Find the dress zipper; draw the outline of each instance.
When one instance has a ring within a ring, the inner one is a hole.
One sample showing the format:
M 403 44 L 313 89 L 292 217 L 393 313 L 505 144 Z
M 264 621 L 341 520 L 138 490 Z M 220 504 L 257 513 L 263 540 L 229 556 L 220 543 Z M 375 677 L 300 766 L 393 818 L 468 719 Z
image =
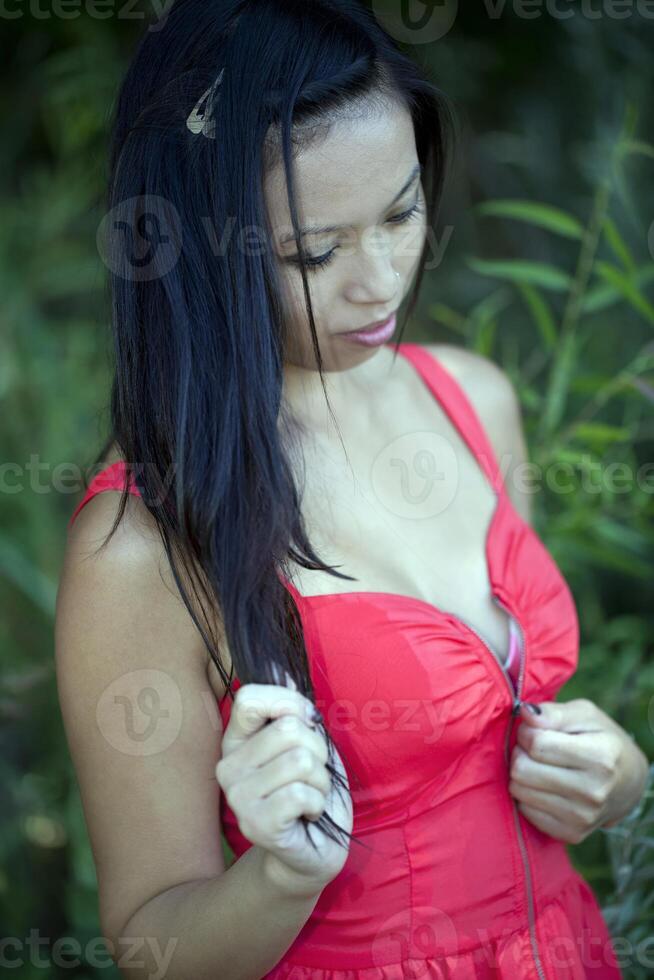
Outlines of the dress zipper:
M 526 847 L 515 799 L 511 797 L 514 819 L 523 862 L 528 902 L 528 913 L 531 944 L 536 967 L 540 980 L 546 980 L 541 961 L 535 931 L 535 919 L 531 873 Z M 503 664 L 499 664 L 508 683 L 514 699 L 514 703 L 505 737 L 504 751 L 507 769 L 509 765 L 508 746 L 514 721 L 520 710 L 525 661 L 525 643 L 524 632 L 521 625 L 511 612 L 501 601 L 497 595 L 492 593 L 492 600 L 509 615 L 518 628 L 520 635 L 520 664 L 517 688 L 516 692 L 511 678 Z
M 507 683 L 513 701 L 513 705 L 505 737 L 504 752 L 507 769 L 509 765 L 508 746 L 515 716 L 519 715 L 525 663 L 525 637 L 521 624 L 495 593 L 491 593 L 491 600 L 506 612 L 519 630 L 520 640 L 520 664 L 517 691 L 500 655 L 496 652 L 491 644 L 468 622 L 458 617 L 479 639 L 496 661 Z M 528 902 L 528 916 L 531 945 L 539 980 L 546 980 L 541 961 L 535 931 L 535 918 L 531 874 L 522 829 L 520 824 L 516 801 L 511 797 L 513 813 L 523 864 Z

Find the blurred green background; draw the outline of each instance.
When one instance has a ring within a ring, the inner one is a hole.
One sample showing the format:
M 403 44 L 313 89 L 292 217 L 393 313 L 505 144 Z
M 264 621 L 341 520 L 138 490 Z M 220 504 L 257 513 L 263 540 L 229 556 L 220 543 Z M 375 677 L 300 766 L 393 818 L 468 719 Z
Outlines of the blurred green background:
M 610 3 L 560 4 L 570 16 L 507 4 L 470 4 L 439 39 L 407 46 L 457 106 L 463 138 L 442 211 L 439 258 L 435 259 L 407 339 L 461 344 L 493 358 L 509 372 L 519 392 L 531 460 L 543 469 L 535 504 L 535 526 L 565 574 L 577 601 L 582 634 L 579 670 L 558 698 L 590 697 L 633 735 L 651 760 L 654 756 L 654 271 L 653 20 L 626 4 L 630 14 L 614 17 Z M 0 10 L 1 201 L 0 246 L 0 426 L 3 502 L 0 511 L 0 801 L 0 936 L 14 941 L 1 952 L 15 977 L 119 975 L 91 943 L 99 936 L 94 869 L 56 697 L 53 663 L 53 611 L 68 518 L 80 497 L 79 483 L 69 479 L 69 493 L 52 487 L 63 463 L 86 470 L 107 433 L 107 403 L 111 368 L 105 271 L 96 246 L 106 175 L 107 125 L 113 99 L 137 38 L 159 11 L 156 4 L 104 4 L 101 19 L 92 5 L 13 2 Z M 613 934 L 620 937 L 624 975 L 639 978 L 654 975 L 654 950 L 635 952 L 654 932 L 654 832 L 649 794 L 640 813 L 611 831 L 597 831 L 569 854 L 598 894 Z M 45 938 L 39 961 L 29 935 Z M 69 944 L 57 951 L 58 936 L 78 942 L 77 954 Z M 394 8 L 379 0 L 378 12 Z

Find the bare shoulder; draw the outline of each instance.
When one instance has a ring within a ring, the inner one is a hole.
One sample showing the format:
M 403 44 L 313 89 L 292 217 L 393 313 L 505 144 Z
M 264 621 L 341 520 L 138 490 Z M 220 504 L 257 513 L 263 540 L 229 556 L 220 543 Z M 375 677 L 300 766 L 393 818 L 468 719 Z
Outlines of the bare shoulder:
M 174 627 L 173 633 L 196 660 L 203 661 L 208 679 L 217 697 L 224 695 L 225 687 L 182 598 L 174 578 L 168 557 L 154 518 L 138 495 L 128 494 L 124 514 L 115 531 L 105 544 L 116 518 L 120 499 L 120 492 L 103 491 L 92 497 L 80 511 L 68 533 L 58 592 L 62 599 L 81 588 L 102 591 L 110 605 L 119 603 L 127 597 L 132 606 L 137 604 L 149 613 L 150 617 L 167 618 L 169 627 Z M 124 459 L 117 446 L 112 446 L 102 462 L 105 467 Z M 213 608 L 212 630 L 224 641 L 221 619 Z M 187 588 L 189 598 L 193 603 L 193 589 L 182 568 L 177 570 Z M 223 641 L 223 651 L 229 671 L 230 661 Z
M 528 475 L 524 465 L 530 462 L 526 443 L 520 401 L 512 381 L 504 369 L 490 358 L 454 344 L 439 343 L 423 345 L 459 383 L 473 406 L 491 442 L 502 471 L 507 491 L 514 505 L 524 519 L 531 524 L 533 513 L 532 501 L 533 491 L 528 489 Z
M 110 598 L 117 599 L 125 593 L 125 586 L 130 587 L 138 583 L 137 600 L 146 604 L 155 591 L 161 599 L 164 590 L 167 595 L 170 583 L 166 581 L 165 552 L 153 518 L 139 497 L 133 494 L 128 495 L 124 514 L 113 535 L 107 540 L 117 515 L 120 493 L 111 491 L 102 491 L 90 499 L 80 511 L 68 533 L 58 592 L 65 594 L 71 587 L 84 585 L 88 589 L 101 584 L 109 588 Z M 136 599 L 132 593 L 131 604 Z
M 517 394 L 511 380 L 503 368 L 490 358 L 456 344 L 424 344 L 423 347 L 434 355 L 462 386 L 476 409 L 483 409 L 487 412 L 490 406 L 498 407 L 504 403 L 509 407 L 519 407 Z

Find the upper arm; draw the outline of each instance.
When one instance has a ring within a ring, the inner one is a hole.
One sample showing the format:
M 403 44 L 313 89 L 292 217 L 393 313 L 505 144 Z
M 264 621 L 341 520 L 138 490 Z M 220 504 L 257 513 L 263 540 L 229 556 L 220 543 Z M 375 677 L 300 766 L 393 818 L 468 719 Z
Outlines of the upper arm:
M 146 523 L 149 513 L 139 498 L 130 498 L 128 510 L 111 541 L 96 557 L 93 553 L 113 524 L 119 493 L 99 493 L 82 510 L 69 532 L 57 597 L 55 624 L 55 657 L 58 694 L 65 731 L 79 787 L 98 878 L 100 920 L 104 935 L 115 941 L 133 914 L 153 896 L 184 882 L 216 876 L 224 871 L 216 764 L 221 755 L 222 725 L 215 698 L 208 685 L 202 641 L 175 585 L 158 534 Z
M 426 346 L 454 374 L 476 411 L 495 452 L 507 492 L 515 508 L 526 522 L 533 523 L 533 489 L 529 477 L 529 456 L 524 431 L 520 402 L 514 386 L 506 372 L 490 358 L 456 345 L 436 344 Z

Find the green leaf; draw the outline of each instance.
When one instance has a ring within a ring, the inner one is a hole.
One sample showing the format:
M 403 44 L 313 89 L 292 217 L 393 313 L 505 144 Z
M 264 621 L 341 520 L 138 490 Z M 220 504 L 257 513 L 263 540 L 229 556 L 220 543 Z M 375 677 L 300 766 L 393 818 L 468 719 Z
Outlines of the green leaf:
M 602 283 L 589 288 L 581 302 L 581 308 L 584 313 L 597 312 L 616 304 L 622 297 L 622 292 L 614 286 L 607 283 Z M 645 266 L 640 266 L 632 276 L 632 282 L 637 287 L 642 287 L 654 280 L 654 264 L 650 263 Z
M 600 516 L 594 524 L 594 531 L 599 537 L 624 549 L 629 549 L 632 553 L 641 555 L 646 559 L 652 557 L 651 542 L 642 532 L 617 521 L 612 520 L 606 517 Z
M 599 462 L 596 456 L 591 452 L 584 452 L 571 448 L 560 447 L 556 445 L 547 458 L 558 462 L 567 462 L 579 467 L 582 470 L 588 470 L 592 464 Z
M 569 290 L 572 285 L 572 279 L 568 274 L 549 264 L 525 260 L 510 260 L 490 261 L 469 257 L 465 260 L 471 269 L 481 274 L 495 278 L 508 280 L 514 283 L 527 283 L 540 286 L 553 291 L 562 292 Z
M 620 154 L 624 155 L 633 154 L 639 154 L 647 156 L 654 159 L 654 147 L 653 145 L 641 140 L 625 140 L 620 143 L 618 149 Z
M 517 283 L 517 287 L 529 309 L 547 349 L 553 350 L 557 342 L 557 328 L 549 306 L 537 290 L 527 283 Z
M 54 616 L 57 585 L 35 565 L 31 562 L 22 549 L 7 537 L 0 533 L 0 578 L 4 578 L 31 600 L 33 604 L 48 616 Z
M 553 433 L 563 417 L 569 388 L 576 364 L 577 358 L 577 338 L 575 332 L 570 332 L 560 342 L 557 349 L 557 354 L 549 378 L 544 410 L 541 417 L 540 430 L 541 438 Z
M 530 386 L 522 384 L 519 384 L 519 394 L 521 403 L 528 409 L 535 412 L 540 411 L 542 404 L 542 396 L 538 391 Z
M 486 296 L 471 308 L 468 314 L 468 321 L 485 322 L 493 318 L 511 304 L 513 296 L 511 288 L 503 286 Z
M 633 436 L 631 430 L 626 427 L 620 427 L 602 423 L 594 422 L 587 422 L 576 425 L 571 434 L 574 439 L 587 441 L 591 443 L 595 443 L 612 444 L 617 442 L 630 440 Z
M 571 383 L 571 390 L 578 394 L 587 395 L 594 395 L 603 387 L 610 384 L 614 381 L 614 375 L 602 373 L 596 373 L 592 374 L 578 374 Z
M 610 548 L 599 542 L 593 542 L 577 537 L 574 543 L 575 554 L 578 560 L 590 565 L 595 565 L 602 568 L 613 569 L 624 573 L 626 577 L 647 581 L 651 579 L 652 571 L 652 562 L 643 562 L 630 553 L 628 555 L 622 547 Z
M 617 258 L 622 264 L 631 277 L 635 273 L 636 269 L 635 263 L 630 251 L 612 219 L 607 215 L 604 221 L 603 230 L 609 244 Z
M 645 398 L 654 403 L 654 386 L 653 386 L 642 379 L 634 376 L 633 375 L 628 383 L 642 394 Z
M 594 269 L 604 280 L 608 282 L 649 322 L 654 326 L 654 306 L 639 291 L 634 282 L 619 269 L 605 262 L 598 260 L 595 264 Z
M 472 209 L 482 216 L 494 216 L 510 218 L 523 221 L 556 233 L 565 237 L 575 239 L 582 239 L 584 232 L 583 226 L 575 217 L 562 210 L 550 205 L 525 200 L 509 199 L 487 201 Z
M 430 306 L 428 311 L 429 315 L 434 321 L 446 327 L 456 333 L 464 337 L 467 335 L 466 326 L 466 318 L 457 311 L 442 303 L 437 303 Z
M 487 357 L 492 358 L 495 338 L 498 324 L 496 319 L 485 319 L 480 321 L 476 326 L 475 335 L 473 339 L 473 349 L 478 353 Z

